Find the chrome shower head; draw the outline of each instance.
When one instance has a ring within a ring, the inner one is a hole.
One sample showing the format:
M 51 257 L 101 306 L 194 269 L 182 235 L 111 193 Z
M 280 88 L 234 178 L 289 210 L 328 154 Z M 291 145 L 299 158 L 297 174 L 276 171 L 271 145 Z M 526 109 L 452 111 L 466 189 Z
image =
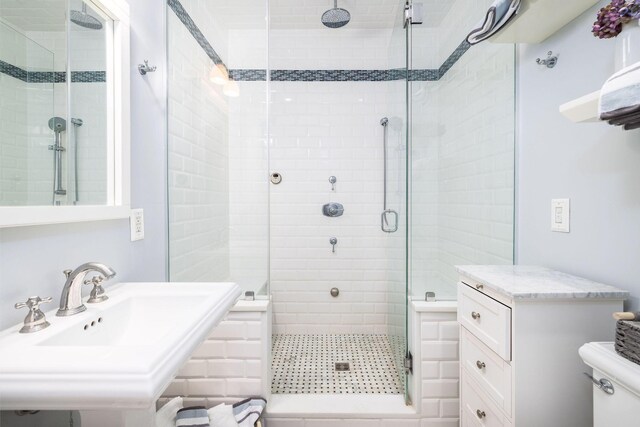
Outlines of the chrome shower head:
M 322 16 L 321 21 L 326 27 L 331 28 L 340 28 L 348 24 L 351 18 L 350 14 L 346 9 L 338 8 L 337 4 L 337 0 L 334 0 L 334 8 L 327 10 Z
M 53 117 L 48 121 L 48 125 L 50 129 L 57 133 L 66 131 L 66 120 L 60 117 Z
M 87 5 L 83 1 L 82 7 L 82 11 L 72 10 L 70 12 L 70 21 L 84 28 L 95 30 L 101 30 L 103 27 L 102 23 L 96 18 L 91 15 L 87 12 Z

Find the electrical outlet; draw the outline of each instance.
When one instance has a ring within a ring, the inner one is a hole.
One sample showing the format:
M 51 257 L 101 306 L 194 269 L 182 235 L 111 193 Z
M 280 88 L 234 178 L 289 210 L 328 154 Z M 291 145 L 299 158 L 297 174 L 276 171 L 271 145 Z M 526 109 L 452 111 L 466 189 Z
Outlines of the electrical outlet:
M 131 209 L 130 219 L 131 241 L 136 241 L 144 239 L 144 216 L 143 209 Z
M 551 207 L 551 230 L 555 232 L 559 232 L 570 233 L 570 199 L 553 199 Z

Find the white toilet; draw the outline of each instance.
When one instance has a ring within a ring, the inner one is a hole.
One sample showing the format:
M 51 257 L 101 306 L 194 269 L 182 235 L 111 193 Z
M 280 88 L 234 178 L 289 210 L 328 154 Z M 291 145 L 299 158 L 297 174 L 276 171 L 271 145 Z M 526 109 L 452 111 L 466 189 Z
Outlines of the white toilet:
M 593 369 L 593 379 L 594 383 L 593 394 L 594 427 L 601 427 L 634 426 L 640 425 L 640 366 L 620 356 L 615 352 L 614 343 L 601 343 L 595 342 L 583 345 L 579 350 L 580 355 L 585 363 Z

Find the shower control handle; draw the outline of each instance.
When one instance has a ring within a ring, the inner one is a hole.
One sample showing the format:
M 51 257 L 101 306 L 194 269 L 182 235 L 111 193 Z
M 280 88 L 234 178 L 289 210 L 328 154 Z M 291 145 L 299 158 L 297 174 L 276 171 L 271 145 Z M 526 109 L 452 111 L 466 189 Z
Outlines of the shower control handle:
M 323 215 L 329 217 L 337 217 L 342 216 L 344 212 L 344 208 L 342 204 L 333 202 L 331 203 L 325 204 L 323 207 Z
M 335 247 L 338 242 L 338 239 L 335 237 L 331 237 L 329 241 L 332 246 L 332 253 L 335 253 Z
M 331 185 L 331 191 L 336 191 L 336 186 L 337 178 L 335 176 L 331 176 L 329 179 L 329 181 Z

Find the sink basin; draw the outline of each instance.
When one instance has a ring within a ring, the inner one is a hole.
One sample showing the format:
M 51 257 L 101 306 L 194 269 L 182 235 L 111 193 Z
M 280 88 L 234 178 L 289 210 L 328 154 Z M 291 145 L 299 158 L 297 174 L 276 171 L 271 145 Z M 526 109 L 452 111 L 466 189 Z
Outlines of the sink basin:
M 21 324 L 0 333 L 0 410 L 31 409 L 134 409 L 151 407 L 192 353 L 222 319 L 241 294 L 241 289 L 234 283 L 122 283 L 107 288 L 108 300 L 98 304 L 87 304 L 87 311 L 68 317 L 55 317 L 56 309 L 46 313 L 51 326 L 44 330 L 29 334 L 18 334 Z

